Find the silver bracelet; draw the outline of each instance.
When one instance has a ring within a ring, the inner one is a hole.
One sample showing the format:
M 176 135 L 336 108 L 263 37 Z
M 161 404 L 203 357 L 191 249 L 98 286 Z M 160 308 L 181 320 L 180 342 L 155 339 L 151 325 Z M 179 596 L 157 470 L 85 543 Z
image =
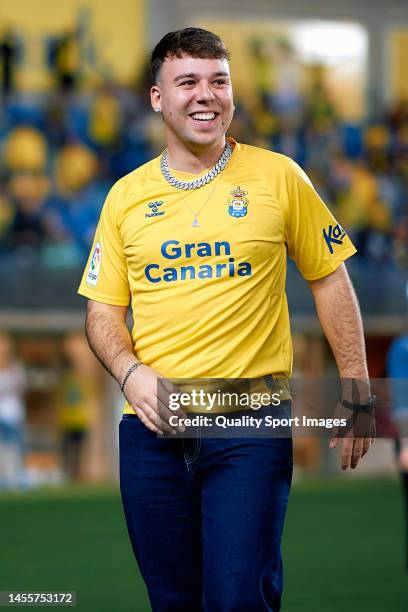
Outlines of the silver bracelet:
M 141 362 L 136 362 L 130 366 L 126 373 L 122 382 L 120 385 L 120 390 L 123 392 L 127 381 L 131 374 L 141 365 L 142 365 Z

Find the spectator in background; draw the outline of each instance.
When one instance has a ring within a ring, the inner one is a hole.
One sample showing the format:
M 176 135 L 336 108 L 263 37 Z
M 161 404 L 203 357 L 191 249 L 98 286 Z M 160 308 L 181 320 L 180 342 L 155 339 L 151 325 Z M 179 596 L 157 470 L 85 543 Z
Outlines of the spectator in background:
M 339 118 L 325 83 L 325 68 L 318 63 L 310 67 L 309 72 L 310 82 L 309 89 L 304 101 L 303 131 L 305 140 L 304 145 L 306 149 L 304 153 L 308 169 L 313 170 L 318 170 L 324 173 L 329 173 L 331 160 L 340 149 L 339 124 Z
M 12 204 L 9 198 L 5 194 L 0 192 L 0 256 L 7 252 L 9 245 L 6 243 L 8 242 L 9 230 L 14 217 L 14 209 Z
M 108 178 L 117 172 L 116 165 L 121 162 L 121 158 L 126 152 L 127 138 L 129 134 L 125 135 L 122 129 L 124 118 L 124 110 L 122 106 L 119 94 L 119 90 L 115 88 L 113 83 L 107 82 L 101 86 L 92 99 L 89 110 L 88 127 L 87 139 L 90 143 L 98 157 L 101 176 Z M 131 126 L 127 124 L 125 129 L 130 130 Z M 140 123 L 137 130 L 140 132 Z
M 52 237 L 52 230 L 47 221 L 45 205 L 50 186 L 49 181 L 45 175 L 39 175 L 32 173 L 17 174 L 9 181 L 8 189 L 14 209 L 14 215 L 8 231 L 8 242 L 11 247 L 16 250 L 23 249 L 28 252 L 32 252 L 39 251 L 44 244 Z
M 61 376 L 56 393 L 56 405 L 61 435 L 61 439 L 64 471 L 69 480 L 80 480 L 84 475 L 84 454 L 90 430 L 96 411 L 96 405 L 98 394 L 95 360 L 82 333 L 72 333 L 67 336 L 63 343 L 63 351 L 66 361 L 66 367 Z
M 21 54 L 21 44 L 18 38 L 12 28 L 6 28 L 3 32 L 0 41 L 0 75 L 1 99 L 4 105 L 15 90 L 16 81 L 15 77 L 16 73 L 16 67 Z
M 364 141 L 365 158 L 370 169 L 377 174 L 389 173 L 391 135 L 386 125 L 382 124 L 373 124 L 368 127 L 363 135 Z
M 390 347 L 387 358 L 387 374 L 390 380 L 393 420 L 395 424 L 399 435 L 396 446 L 399 469 L 401 477 L 404 495 L 406 526 L 408 536 L 408 331 L 406 333 L 394 339 Z M 407 543 L 406 558 L 407 570 L 408 568 L 408 540 Z M 406 289 L 408 301 L 408 283 Z
M 48 53 L 48 63 L 55 80 L 58 89 L 63 93 L 69 93 L 74 92 L 79 82 L 80 70 L 80 39 L 79 32 L 75 29 L 68 29 L 59 36 L 50 41 Z
M 96 225 L 103 196 L 101 192 L 103 189 L 96 180 L 99 169 L 98 158 L 89 148 L 80 143 L 66 145 L 62 148 L 56 159 L 56 192 L 49 204 L 49 214 L 52 221 L 53 232 L 61 236 L 63 241 L 68 244 L 80 255 L 87 252 L 92 242 L 93 234 Z
M 389 126 L 392 132 L 396 132 L 403 126 L 408 126 L 408 99 L 401 99 L 399 100 L 395 100 L 387 110 L 386 115 L 386 122 Z
M 362 163 L 356 163 L 349 166 L 350 171 L 348 188 L 344 191 L 338 201 L 338 212 L 340 221 L 348 227 L 355 243 L 359 257 L 370 257 L 379 260 L 390 256 L 390 239 L 391 221 L 390 212 L 385 202 L 380 199 L 378 184 L 375 175 Z
M 395 338 L 390 347 L 387 358 L 387 372 L 391 382 L 392 399 L 393 419 L 400 433 L 401 443 L 401 450 L 399 455 L 400 467 L 405 472 L 407 477 L 407 492 L 408 490 L 408 332 Z
M 98 150 L 102 152 L 109 149 L 117 146 L 120 135 L 121 121 L 121 110 L 119 100 L 114 91 L 113 85 L 107 83 L 96 92 L 91 102 L 89 118 L 89 135 L 92 142 Z
M 395 229 L 394 233 L 393 244 L 393 251 L 394 259 L 396 263 L 399 267 L 408 268 L 408 213 L 400 219 L 398 224 Z
M 0 332 L 0 488 L 13 489 L 18 488 L 24 485 L 24 448 L 23 441 L 24 435 L 25 409 L 23 396 L 26 384 L 24 370 L 15 357 L 12 339 L 4 332 Z
M 408 102 L 403 105 L 401 103 L 399 115 L 396 115 L 394 119 L 395 123 L 392 150 L 392 155 L 393 165 L 391 178 L 398 191 L 399 196 L 394 211 L 394 240 L 393 244 L 394 258 L 398 266 L 403 267 L 408 267 Z
M 46 203 L 50 190 L 50 181 L 46 175 L 47 149 L 47 144 L 43 135 L 39 130 L 28 126 L 16 128 L 10 132 L 5 144 L 4 155 L 4 165 L 7 177 L 6 190 L 6 201 L 3 207 L 5 211 L 7 224 L 2 240 L 5 245 L 14 250 L 23 248 L 32 252 L 40 249 L 44 243 L 53 239 L 52 229 L 47 220 L 46 211 Z
M 12 130 L 8 135 L 5 143 L 4 152 L 4 162 L 7 173 L 12 174 L 22 172 L 28 172 L 45 173 L 47 158 L 47 143 L 43 134 L 36 128 L 29 126 L 20 126 Z

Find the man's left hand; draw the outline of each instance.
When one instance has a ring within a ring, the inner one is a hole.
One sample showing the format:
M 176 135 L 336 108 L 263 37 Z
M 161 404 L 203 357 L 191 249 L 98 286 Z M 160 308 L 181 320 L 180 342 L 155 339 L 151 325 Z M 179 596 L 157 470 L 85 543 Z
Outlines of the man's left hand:
M 335 415 L 336 418 L 345 419 L 346 423 L 344 427 L 338 427 L 335 435 L 330 439 L 329 448 L 334 448 L 341 442 L 341 469 L 345 471 L 349 468 L 355 469 L 360 461 L 367 453 L 374 442 L 375 436 L 375 418 L 374 413 L 360 412 L 352 410 L 338 403 L 336 408 Z
M 368 451 L 371 446 L 374 442 L 374 438 L 369 437 L 367 438 L 352 438 L 346 437 L 344 438 L 331 438 L 329 445 L 330 448 L 335 448 L 340 440 L 341 448 L 341 469 L 345 471 L 349 468 L 355 469 L 361 459 Z

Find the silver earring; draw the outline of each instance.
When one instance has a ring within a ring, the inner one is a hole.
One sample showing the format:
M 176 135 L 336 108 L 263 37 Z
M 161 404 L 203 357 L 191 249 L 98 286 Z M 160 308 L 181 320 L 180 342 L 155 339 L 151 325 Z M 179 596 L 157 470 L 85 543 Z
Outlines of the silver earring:
M 160 112 L 162 110 L 158 107 L 157 107 L 154 109 L 156 113 Z

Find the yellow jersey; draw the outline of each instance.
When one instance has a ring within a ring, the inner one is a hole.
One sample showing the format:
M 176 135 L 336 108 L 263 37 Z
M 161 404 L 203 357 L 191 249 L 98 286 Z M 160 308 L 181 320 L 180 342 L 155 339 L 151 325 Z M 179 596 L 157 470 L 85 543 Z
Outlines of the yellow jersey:
M 230 139 L 235 148 L 226 167 L 211 183 L 198 189 L 182 192 L 169 184 L 161 174 L 160 158 L 156 158 L 122 178 L 110 190 L 102 210 L 93 245 L 79 290 L 87 298 L 108 304 L 125 306 L 131 303 L 134 321 L 132 334 L 134 349 L 138 359 L 167 378 L 229 378 L 290 377 L 292 365 L 292 348 L 289 317 L 285 288 L 287 252 L 306 280 L 316 280 L 329 274 L 356 251 L 349 238 L 317 194 L 303 170 L 286 156 L 251 146 L 237 143 Z M 177 179 L 188 180 L 202 176 L 179 172 L 173 171 Z M 128 405 L 124 412 L 133 412 Z

